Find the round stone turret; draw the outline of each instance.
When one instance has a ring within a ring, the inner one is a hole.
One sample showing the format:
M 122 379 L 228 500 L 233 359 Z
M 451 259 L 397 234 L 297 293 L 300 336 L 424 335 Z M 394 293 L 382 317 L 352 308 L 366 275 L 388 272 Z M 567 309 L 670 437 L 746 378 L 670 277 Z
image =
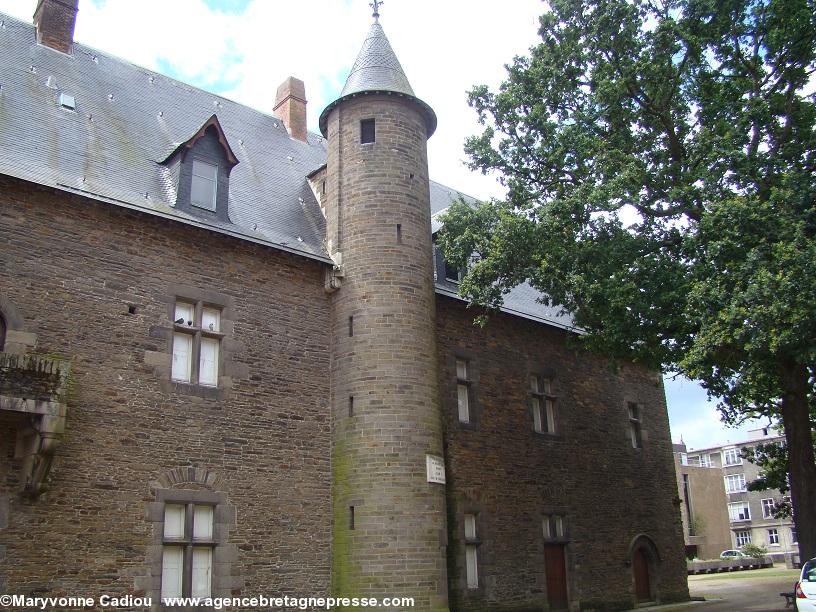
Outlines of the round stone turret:
M 434 290 L 426 139 L 437 123 L 433 110 L 415 96 L 378 22 L 372 27 L 341 96 L 322 113 L 319 124 L 328 141 L 326 183 L 327 243 L 341 281 L 333 296 L 332 416 L 333 420 L 333 592 L 334 596 L 415 597 L 415 610 L 447 610 L 445 484 L 427 482 L 427 457 L 443 459 L 442 425 L 437 388 Z

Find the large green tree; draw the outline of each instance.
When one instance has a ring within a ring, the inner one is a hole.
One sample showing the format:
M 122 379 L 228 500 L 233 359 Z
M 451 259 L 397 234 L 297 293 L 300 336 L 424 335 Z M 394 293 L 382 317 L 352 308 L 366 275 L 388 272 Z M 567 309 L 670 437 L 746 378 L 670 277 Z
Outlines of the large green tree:
M 697 378 L 717 398 L 727 421 L 762 415 L 781 419 L 787 440 L 792 495 L 802 556 L 816 556 L 816 468 L 812 441 L 816 339 L 816 150 L 814 81 L 816 36 L 815 0 L 553 0 L 540 21 L 541 43 L 508 65 L 508 76 L 497 92 L 478 86 L 469 95 L 485 130 L 465 144 L 474 168 L 499 174 L 509 190 L 507 199 L 475 206 L 454 205 L 445 218 L 441 244 L 449 260 L 460 265 L 474 259 L 460 289 L 476 304 L 495 309 L 508 289 L 526 280 L 572 314 L 587 334 L 580 341 L 605 354 Z

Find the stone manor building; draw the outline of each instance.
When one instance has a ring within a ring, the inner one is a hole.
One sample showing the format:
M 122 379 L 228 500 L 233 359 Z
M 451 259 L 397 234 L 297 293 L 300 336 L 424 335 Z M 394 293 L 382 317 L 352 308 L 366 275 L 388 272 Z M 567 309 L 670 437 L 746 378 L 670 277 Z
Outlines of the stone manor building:
M 292 77 L 282 82 L 272 117 L 72 41 L 79 0 L 39 0 L 32 25 L 0 14 L 0 594 L 151 597 L 157 611 L 162 597 L 315 596 L 412 597 L 417 611 L 604 610 L 687 598 L 682 532 L 661 376 L 630 363 L 616 365 L 576 347 L 570 318 L 538 303 L 530 287 L 519 287 L 484 329 L 472 325 L 474 314 L 456 293 L 458 277 L 435 250 L 436 215 L 460 194 L 428 179 L 426 144 L 438 121 L 432 108 L 415 94 L 376 16 L 341 94 L 323 111 L 316 132 L 307 125 L 305 84 Z

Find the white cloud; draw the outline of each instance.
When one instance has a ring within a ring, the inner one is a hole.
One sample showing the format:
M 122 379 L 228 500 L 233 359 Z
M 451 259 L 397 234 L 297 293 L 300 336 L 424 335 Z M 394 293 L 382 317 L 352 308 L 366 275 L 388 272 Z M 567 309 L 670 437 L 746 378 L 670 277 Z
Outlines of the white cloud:
M 168 65 L 184 80 L 271 114 L 277 85 L 291 74 L 305 81 L 308 101 L 310 128 L 316 132 L 319 113 L 341 89 L 371 21 L 368 0 L 314 0 L 294 3 L 252 0 L 239 16 L 211 10 L 203 0 L 81 0 L 75 38 L 83 43 L 157 71 Z M 502 4 L 461 0 L 391 0 L 383 6 L 381 22 L 417 95 L 433 107 L 439 118 L 439 128 L 429 142 L 430 177 L 477 197 L 500 196 L 503 192 L 495 180 L 469 171 L 462 165 L 464 138 L 481 132 L 474 113 L 466 104 L 466 92 L 475 84 L 485 83 L 497 87 L 504 75 L 503 66 L 536 42 L 537 18 L 546 6 L 539 0 L 516 0 Z M 28 21 L 36 8 L 36 0 L 0 0 L 0 10 Z

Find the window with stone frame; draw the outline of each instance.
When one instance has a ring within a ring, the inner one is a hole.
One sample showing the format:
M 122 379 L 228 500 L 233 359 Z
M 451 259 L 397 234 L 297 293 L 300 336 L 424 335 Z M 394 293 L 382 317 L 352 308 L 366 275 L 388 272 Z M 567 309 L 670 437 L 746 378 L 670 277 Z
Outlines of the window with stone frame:
M 780 541 L 778 529 L 773 528 L 767 530 L 768 538 L 768 544 L 774 546 L 780 546 Z
M 360 142 L 363 144 L 367 144 L 374 143 L 376 139 L 376 128 L 375 119 L 370 118 L 361 120 L 360 125 Z
M 742 465 L 742 460 L 739 449 L 735 448 L 730 448 L 722 450 L 723 456 L 723 465 L 726 466 Z
M 543 516 L 542 523 L 542 534 L 545 541 L 549 542 L 558 541 L 562 541 L 566 539 L 565 517 L 561 514 L 547 514 Z
M 729 517 L 731 522 L 746 521 L 751 520 L 749 503 L 746 501 L 729 503 L 728 506 Z
M 629 432 L 630 441 L 633 448 L 637 449 L 642 448 L 642 432 L 641 413 L 640 406 L 632 402 L 628 402 Z
M 774 518 L 774 514 L 776 506 L 776 501 L 772 498 L 766 498 L 761 500 L 762 511 L 764 519 Z
M 463 358 L 456 358 L 457 395 L 458 419 L 460 423 L 472 423 L 472 395 L 471 388 L 472 382 L 470 376 L 470 361 Z
M 221 308 L 201 301 L 178 299 L 175 305 L 171 376 L 172 381 L 212 387 L 218 387 L 221 342 L 224 335 L 221 331 Z
M 465 547 L 466 585 L 468 589 L 475 589 L 479 588 L 479 561 L 478 563 L 480 541 L 478 537 L 477 526 L 477 515 L 472 513 L 465 513 L 463 519 L 464 525 Z
M 176 597 L 199 597 L 206 598 L 212 596 L 212 585 L 215 541 L 214 536 L 214 506 L 209 504 L 183 503 L 166 503 L 164 510 L 162 552 L 161 599 Z
M 751 543 L 752 540 L 751 535 L 751 531 L 747 530 L 739 530 L 735 532 L 735 538 L 736 546 L 741 547 Z
M 555 411 L 556 399 L 552 392 L 552 383 L 551 379 L 534 374 L 530 376 L 530 398 L 532 410 L 533 424 L 534 431 L 538 433 L 556 433 L 556 428 Z
M 233 573 L 233 562 L 238 554 L 237 544 L 230 542 L 230 532 L 237 524 L 237 512 L 224 491 L 210 489 L 211 485 L 222 486 L 222 480 L 212 472 L 199 468 L 182 467 L 171 470 L 160 478 L 161 485 L 173 488 L 156 488 L 154 500 L 148 501 L 145 516 L 151 527 L 151 545 L 146 548 L 148 574 L 136 578 L 136 588 L 142 590 L 157 603 L 164 597 L 224 597 L 229 595 L 233 588 L 244 586 L 244 576 Z M 187 488 L 188 483 L 197 488 Z
M 740 473 L 741 474 L 730 474 L 725 477 L 725 487 L 727 493 L 746 492 L 746 482 L 744 474 Z

